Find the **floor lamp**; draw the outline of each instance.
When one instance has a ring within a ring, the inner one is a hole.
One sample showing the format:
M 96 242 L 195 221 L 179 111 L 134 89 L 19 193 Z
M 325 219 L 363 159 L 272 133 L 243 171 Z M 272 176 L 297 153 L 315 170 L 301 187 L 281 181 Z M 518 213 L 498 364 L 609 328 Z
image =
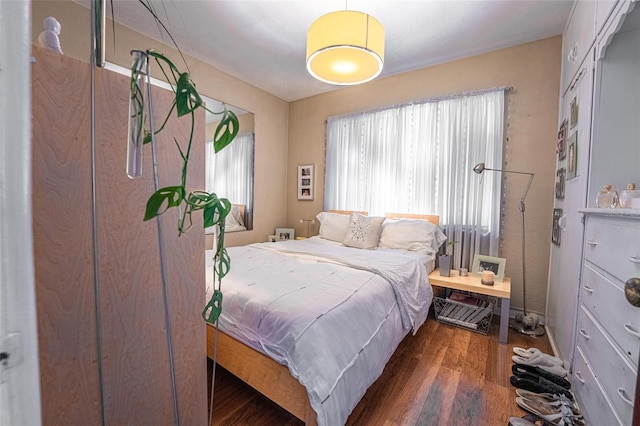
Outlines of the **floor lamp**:
M 528 314 L 526 307 L 526 269 L 525 265 L 526 261 L 525 250 L 525 198 L 531 186 L 534 177 L 534 173 L 496 169 L 487 168 L 484 163 L 479 163 L 473 169 L 474 173 L 481 174 L 486 170 L 491 171 L 528 175 L 530 177 L 524 193 L 520 200 L 520 205 L 519 209 L 521 213 L 522 223 L 522 234 L 521 238 L 522 248 L 522 280 L 523 302 L 523 314 L 522 318 L 518 315 L 515 320 L 509 320 L 509 327 L 523 334 L 535 336 L 541 336 L 545 334 L 544 328 L 538 324 L 540 320 L 536 314 Z

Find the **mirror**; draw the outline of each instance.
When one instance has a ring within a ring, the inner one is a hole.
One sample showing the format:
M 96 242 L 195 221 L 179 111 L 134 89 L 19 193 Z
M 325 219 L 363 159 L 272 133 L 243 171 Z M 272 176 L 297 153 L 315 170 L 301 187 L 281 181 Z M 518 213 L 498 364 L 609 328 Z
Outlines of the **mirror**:
M 227 198 L 232 204 L 232 212 L 227 218 L 225 232 L 236 232 L 253 229 L 253 194 L 254 172 L 254 114 L 233 106 L 227 105 L 202 95 L 208 109 L 215 112 L 222 112 L 225 107 L 235 113 L 239 122 L 239 130 L 235 139 L 229 145 L 216 154 L 213 147 L 213 137 L 221 115 L 206 113 L 205 170 L 206 191 L 216 193 L 218 197 Z M 207 234 L 214 233 L 213 227 L 205 230 Z

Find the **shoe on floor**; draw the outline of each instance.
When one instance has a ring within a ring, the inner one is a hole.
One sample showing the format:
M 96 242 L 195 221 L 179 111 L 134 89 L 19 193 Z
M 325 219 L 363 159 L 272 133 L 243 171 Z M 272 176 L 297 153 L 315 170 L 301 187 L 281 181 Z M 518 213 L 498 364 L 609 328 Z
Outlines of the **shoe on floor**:
M 550 407 L 535 401 L 527 400 L 521 397 L 517 397 L 516 402 L 520 407 L 532 413 L 550 423 L 553 425 L 565 425 L 570 426 L 579 425 L 581 426 L 585 424 L 581 415 L 575 415 L 570 407 L 563 405 L 559 407 Z
M 571 383 L 563 377 L 552 373 L 539 367 L 521 364 L 512 364 L 512 371 L 514 375 L 520 375 L 518 374 L 528 373 L 540 376 L 554 383 L 567 389 L 571 389 Z
M 536 401 L 544 405 L 547 405 L 553 407 L 558 407 L 561 405 L 565 405 L 573 410 L 574 415 L 579 416 L 582 414 L 576 403 L 570 400 L 563 395 L 552 394 L 546 393 L 536 393 L 522 389 L 516 389 L 516 395 L 526 400 Z
M 522 417 L 510 417 L 509 422 L 509 426 L 546 426 L 550 424 L 540 417 L 539 417 L 532 414 L 528 414 Z
M 510 382 L 514 387 L 530 391 L 536 393 L 543 393 L 563 395 L 573 402 L 574 398 L 570 390 L 564 388 L 542 377 L 527 373 L 525 374 L 515 375 L 510 377 Z
M 536 348 L 532 348 L 526 349 L 518 347 L 514 347 L 513 350 L 514 354 L 523 358 L 530 358 L 534 356 L 542 356 L 549 359 L 549 360 L 558 365 L 563 366 L 563 362 L 561 359 L 549 354 L 544 353 L 540 349 Z
M 563 377 L 567 376 L 567 371 L 560 365 L 554 362 L 554 361 L 543 354 L 535 355 L 529 358 L 525 358 L 517 355 L 512 356 L 512 361 L 517 364 L 528 365 L 538 367 L 558 376 Z

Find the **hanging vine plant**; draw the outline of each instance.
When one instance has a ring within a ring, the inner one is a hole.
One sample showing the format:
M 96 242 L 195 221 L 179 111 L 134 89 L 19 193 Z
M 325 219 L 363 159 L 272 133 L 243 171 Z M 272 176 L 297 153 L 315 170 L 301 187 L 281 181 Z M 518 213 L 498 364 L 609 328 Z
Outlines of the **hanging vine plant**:
M 154 136 L 162 131 L 175 110 L 178 118 L 188 116 L 191 121 L 189 139 L 184 147 L 174 138 L 175 143 L 183 162 L 180 184 L 159 188 L 148 199 L 143 220 L 147 221 L 157 217 L 172 208 L 179 208 L 178 232 L 180 236 L 192 227 L 192 214 L 198 211 L 203 211 L 204 227 L 218 226 L 220 230 L 217 240 L 217 249 L 214 255 L 214 282 L 218 284 L 214 290 L 214 294 L 202 312 L 203 318 L 210 323 L 215 323 L 221 312 L 222 293 L 219 289 L 221 280 L 230 270 L 230 259 L 224 246 L 225 226 L 225 219 L 231 210 L 231 203 L 226 198 L 220 198 L 215 194 L 200 190 L 187 191 L 186 185 L 189 161 L 195 127 L 195 113 L 200 107 L 214 114 L 222 116 L 213 136 L 215 153 L 219 152 L 233 141 L 239 130 L 238 118 L 232 111 L 225 109 L 221 112 L 212 111 L 206 108 L 188 72 L 182 72 L 163 54 L 148 49 L 143 55 L 134 56 L 131 72 L 131 79 L 129 125 L 129 149 L 128 172 L 131 177 L 142 171 L 136 165 L 135 156 L 142 156 L 142 145 L 154 142 Z M 158 65 L 167 82 L 171 84 L 175 96 L 170 109 L 160 127 L 156 130 L 152 129 L 145 116 L 145 98 L 141 83 L 148 72 L 148 61 L 151 57 Z M 142 61 L 147 65 L 145 70 Z

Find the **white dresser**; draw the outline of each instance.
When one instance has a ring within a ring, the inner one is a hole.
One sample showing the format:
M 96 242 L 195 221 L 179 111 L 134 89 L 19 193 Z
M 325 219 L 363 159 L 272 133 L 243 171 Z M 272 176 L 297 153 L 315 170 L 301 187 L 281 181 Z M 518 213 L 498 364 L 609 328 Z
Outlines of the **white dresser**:
M 624 294 L 624 284 L 629 278 L 640 277 L 640 210 L 626 210 L 584 209 L 585 229 L 577 327 L 576 348 L 572 377 L 573 389 L 590 425 L 631 425 L 632 421 L 640 343 L 640 309 L 628 303 Z

